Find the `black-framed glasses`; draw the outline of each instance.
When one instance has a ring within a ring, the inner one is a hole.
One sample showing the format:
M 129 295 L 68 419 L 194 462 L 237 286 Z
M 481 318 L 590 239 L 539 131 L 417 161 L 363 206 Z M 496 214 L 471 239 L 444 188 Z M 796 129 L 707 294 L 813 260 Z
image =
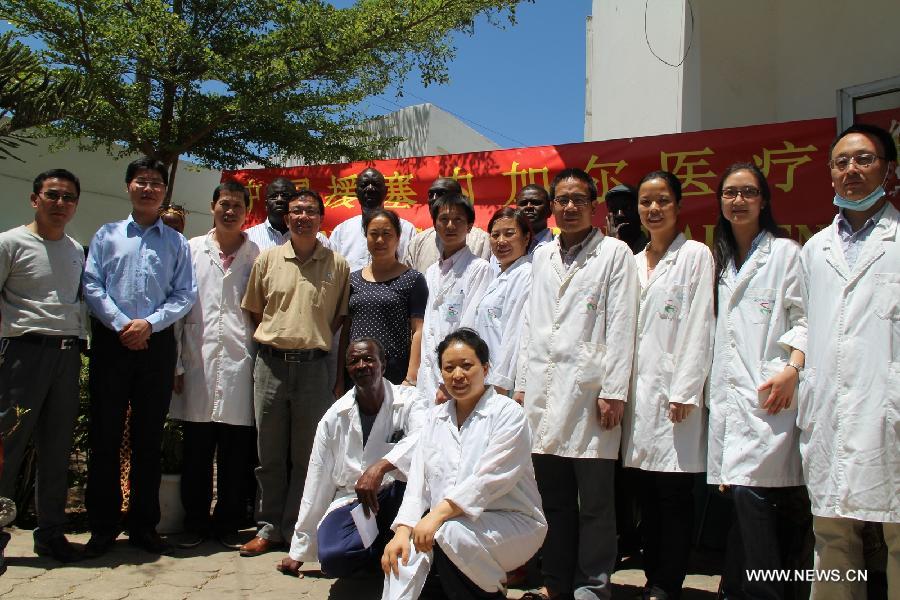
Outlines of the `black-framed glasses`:
M 840 156 L 828 161 L 828 166 L 832 169 L 842 172 L 847 170 L 852 162 L 859 167 L 864 169 L 870 167 L 877 159 L 884 159 L 884 157 L 869 153 L 863 153 L 852 156 Z
M 78 202 L 79 196 L 69 193 L 61 193 L 54 190 L 47 190 L 38 194 L 49 201 L 54 202 L 61 200 L 66 203 L 74 203 Z
M 746 200 L 757 198 L 760 194 L 760 190 L 753 186 L 745 186 L 741 187 L 727 187 L 722 190 L 721 198 L 730 199 L 735 199 L 739 194 Z
M 591 203 L 591 197 L 584 195 L 574 195 L 570 196 L 555 196 L 552 201 L 562 207 L 566 207 L 571 203 L 577 208 L 582 208 Z

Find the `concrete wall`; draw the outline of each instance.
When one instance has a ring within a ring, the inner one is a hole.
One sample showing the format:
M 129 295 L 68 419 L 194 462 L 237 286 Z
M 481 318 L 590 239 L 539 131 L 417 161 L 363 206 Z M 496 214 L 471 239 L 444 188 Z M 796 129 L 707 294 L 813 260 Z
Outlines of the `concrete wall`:
M 125 218 L 130 213 L 131 205 L 126 194 L 124 180 L 126 165 L 134 158 L 114 159 L 102 152 L 80 152 L 74 147 L 51 153 L 48 141 L 37 141 L 37 146 L 24 146 L 16 152 L 25 162 L 10 159 L 0 160 L 0 188 L 4 210 L 0 214 L 0 232 L 33 220 L 33 210 L 29 201 L 34 177 L 43 171 L 53 168 L 66 168 L 79 177 L 82 191 L 76 215 L 68 227 L 69 234 L 86 246 L 97 229 L 104 223 Z M 173 203 L 183 205 L 188 211 L 185 234 L 190 237 L 206 232 L 212 225 L 209 205 L 213 189 L 219 184 L 220 172 L 208 170 L 195 171 L 188 168 L 188 163 L 182 162 L 176 174 Z
M 900 46 L 895 35 L 900 23 L 900 3 L 895 0 L 861 0 L 853 3 L 842 0 L 692 0 L 651 0 L 647 5 L 647 36 L 655 52 L 670 62 L 678 62 L 689 42 L 692 47 L 682 67 L 666 66 L 650 54 L 644 34 L 644 2 L 629 0 L 594 0 L 589 30 L 593 55 L 587 69 L 591 119 L 586 119 L 585 139 L 597 140 L 789 121 L 835 116 L 835 90 L 900 74 Z M 695 24 L 692 38 L 690 18 L 692 6 Z

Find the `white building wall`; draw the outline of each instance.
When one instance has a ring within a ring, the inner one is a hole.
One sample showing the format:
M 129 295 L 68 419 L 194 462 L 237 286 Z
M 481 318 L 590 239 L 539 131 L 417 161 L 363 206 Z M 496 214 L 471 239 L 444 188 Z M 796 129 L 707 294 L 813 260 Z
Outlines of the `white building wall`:
M 587 70 L 590 119 L 586 118 L 585 140 L 597 140 L 739 126 L 835 116 L 835 90 L 900 74 L 900 52 L 895 33 L 900 25 L 900 3 L 896 0 L 751 0 L 650 0 L 647 4 L 647 36 L 654 50 L 663 58 L 676 64 L 688 43 L 692 46 L 683 66 L 676 68 L 665 65 L 651 55 L 644 34 L 644 2 L 629 0 L 593 0 L 593 17 L 587 25 L 593 51 Z M 694 13 L 694 32 L 691 40 L 690 8 Z

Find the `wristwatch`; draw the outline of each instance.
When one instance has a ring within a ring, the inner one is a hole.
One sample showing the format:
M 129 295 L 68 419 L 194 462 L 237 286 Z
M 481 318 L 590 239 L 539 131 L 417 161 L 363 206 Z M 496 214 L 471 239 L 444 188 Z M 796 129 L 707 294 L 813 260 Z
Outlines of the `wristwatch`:
M 804 367 L 793 362 L 789 361 L 788 361 L 786 365 L 786 366 L 794 368 L 798 373 L 798 374 L 802 371 Z

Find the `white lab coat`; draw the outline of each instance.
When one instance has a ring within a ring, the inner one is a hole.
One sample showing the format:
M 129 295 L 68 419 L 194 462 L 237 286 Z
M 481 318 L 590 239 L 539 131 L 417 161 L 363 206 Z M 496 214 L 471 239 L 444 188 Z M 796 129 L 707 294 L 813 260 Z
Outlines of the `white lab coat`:
M 443 381 L 436 352 L 437 347 L 447 334 L 460 328 L 463 323 L 472 323 L 477 302 L 495 276 L 488 262 L 475 256 L 466 245 L 448 259 L 442 259 L 428 268 L 425 274 L 429 295 L 423 325 L 420 366 L 417 377 L 417 387 L 426 398 L 433 401 L 439 384 Z
M 363 434 L 355 386 L 333 404 L 319 422 L 310 458 L 305 485 L 290 550 L 291 559 L 303 562 L 317 561 L 317 528 L 327 514 L 356 500 L 355 485 L 367 468 L 384 458 L 397 468 L 383 478 L 383 488 L 396 480 L 405 481 L 410 466 L 415 445 L 416 434 L 426 420 L 430 404 L 420 397 L 414 387 L 395 385 L 384 379 L 385 396 L 366 443 L 363 447 Z
M 709 384 L 709 431 L 707 471 L 707 483 L 765 487 L 782 487 L 803 485 L 799 448 L 799 430 L 796 426 L 796 402 L 773 416 L 761 407 L 771 391 L 757 392 L 758 386 L 785 369 L 792 348 L 806 352 L 806 319 L 799 245 L 792 240 L 765 233 L 758 246 L 736 276 L 733 270 L 733 261 L 728 264 L 718 285 L 718 311 L 713 360 Z
M 344 221 L 336 226 L 328 240 L 328 247 L 343 256 L 347 261 L 351 272 L 359 270 L 371 263 L 371 256 L 368 250 L 366 235 L 362 227 L 362 215 L 357 215 Z M 401 232 L 397 253 L 398 259 L 405 256 L 407 246 L 416 234 L 416 228 L 412 223 L 400 218 Z
M 622 453 L 624 466 L 659 472 L 701 472 L 705 471 L 707 419 L 703 406 L 703 389 L 711 365 L 713 338 L 713 258 L 708 248 L 679 234 L 671 244 L 648 280 L 646 249 L 634 257 L 641 289 L 635 356 L 630 397 L 624 415 Z M 696 408 L 678 425 L 668 419 L 669 402 L 692 405 Z
M 516 260 L 506 271 L 500 272 L 487 288 L 475 307 L 474 322 L 463 324 L 474 328 L 487 344 L 490 351 L 490 369 L 485 383 L 511 390 L 515 383 L 520 336 L 524 325 L 524 314 L 532 282 L 531 256 L 525 255 Z
M 879 522 L 900 523 L 900 340 L 900 212 L 890 203 L 861 249 L 853 269 L 847 266 L 835 222 L 812 237 L 804 247 L 801 256 L 807 294 L 808 336 L 805 379 L 801 382 L 797 421 L 801 430 L 800 451 L 814 516 L 840 517 Z
M 633 256 L 626 243 L 597 232 L 568 268 L 563 264 L 558 238 L 535 251 L 532 263 L 532 285 L 520 347 L 518 375 L 515 390 L 525 391 L 525 408 L 533 436 L 533 452 L 572 458 L 617 458 L 622 428 L 604 430 L 599 426 L 597 398 L 627 400 L 633 356 L 638 297 L 638 284 Z
M 171 418 L 194 422 L 214 422 L 246 426 L 254 425 L 253 390 L 252 378 L 256 349 L 253 337 L 255 326 L 247 312 L 241 309 L 241 303 L 254 262 L 260 251 L 256 244 L 246 238 L 226 272 L 223 268 L 219 250 L 210 233 L 193 238 L 189 242 L 198 291 L 197 301 L 182 321 L 180 360 L 184 373 L 184 386 L 182 394 L 173 394 L 169 412 Z
M 403 525 L 414 527 L 426 511 L 434 508 L 446 498 L 463 510 L 461 516 L 446 521 L 436 532 L 435 541 L 457 568 L 482 589 L 492 592 L 502 588 L 506 573 L 526 563 L 541 547 L 547 528 L 536 483 L 530 454 L 531 438 L 523 410 L 518 404 L 488 388 L 468 418 L 459 426 L 456 419 L 456 402 L 452 400 L 432 408 L 427 422 L 420 431 L 403 501 L 393 526 Z M 400 569 L 400 577 L 386 576 L 383 599 L 417 598 L 430 567 L 431 553 L 413 553 L 407 566 Z

